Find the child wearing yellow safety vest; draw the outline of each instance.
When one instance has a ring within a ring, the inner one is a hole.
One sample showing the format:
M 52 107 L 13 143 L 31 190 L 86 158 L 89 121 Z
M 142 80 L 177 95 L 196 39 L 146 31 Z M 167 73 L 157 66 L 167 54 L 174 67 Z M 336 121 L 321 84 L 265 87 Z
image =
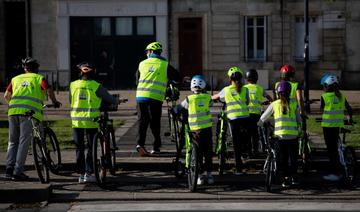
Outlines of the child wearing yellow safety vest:
M 228 71 L 228 76 L 230 80 L 230 85 L 222 89 L 219 93 L 212 96 L 213 100 L 221 99 L 225 101 L 226 105 L 226 111 L 227 117 L 230 123 L 233 141 L 234 150 L 235 156 L 235 175 L 241 175 L 243 166 L 242 157 L 246 155 L 245 153 L 250 149 L 250 138 L 248 132 L 249 112 L 248 108 L 249 100 L 249 96 L 248 89 L 244 87 L 242 82 L 243 76 L 243 72 L 240 68 L 236 67 L 231 67 Z
M 250 101 L 248 106 L 249 110 L 249 133 L 251 141 L 251 154 L 253 155 L 257 155 L 259 146 L 258 147 L 259 142 L 259 138 L 257 122 L 259 121 L 261 113 L 262 105 L 263 100 L 264 102 L 264 98 L 271 102 L 272 98 L 267 94 L 263 87 L 257 84 L 258 77 L 258 73 L 255 69 L 251 69 L 246 72 L 245 76 L 246 76 L 247 83 L 244 87 L 248 88 Z
M 197 180 L 197 184 L 201 185 L 205 183 L 205 180 L 209 184 L 214 184 L 214 179 L 211 172 L 213 168 L 212 157 L 213 153 L 212 148 L 212 120 L 210 110 L 211 96 L 205 92 L 206 83 L 204 77 L 201 75 L 194 75 L 191 81 L 191 90 L 193 94 L 188 96 L 179 106 L 188 110 L 188 118 L 190 133 L 189 133 L 191 142 L 197 144 L 199 148 L 199 155 L 201 166 L 201 174 Z M 203 158 L 205 159 L 205 163 L 203 165 Z M 207 172 L 205 176 L 205 171 Z
M 100 123 L 94 122 L 94 118 L 100 117 L 100 110 L 101 102 L 104 100 L 109 103 L 114 104 L 118 104 L 119 100 L 110 95 L 107 90 L 94 80 L 96 70 L 94 66 L 87 62 L 84 62 L 77 65 L 77 67 L 81 73 L 81 79 L 71 82 L 70 87 L 71 115 L 74 141 L 76 146 L 76 158 L 77 170 L 80 175 L 78 181 L 80 183 L 88 183 L 95 182 L 95 178 L 92 174 L 93 170 L 92 147 L 95 134 L 98 132 L 99 124 Z M 87 136 L 87 154 L 85 158 L 85 147 L 84 136 Z
M 321 125 L 323 128 L 324 139 L 326 144 L 331 165 L 332 171 L 329 175 L 323 176 L 323 180 L 336 181 L 341 179 L 342 175 L 342 171 L 341 165 L 339 159 L 337 147 L 337 141 L 339 134 L 340 129 L 344 124 L 344 110 L 346 109 L 349 116 L 350 122 L 352 122 L 352 109 L 348 103 L 345 96 L 339 91 L 339 83 L 337 77 L 334 75 L 326 75 L 322 78 L 321 83 L 324 88 L 324 92 L 321 97 L 321 109 L 323 110 L 322 121 Z
M 262 126 L 273 114 L 274 118 L 274 134 L 277 139 L 278 150 L 280 161 L 280 168 L 283 172 L 284 179 L 282 185 L 284 187 L 288 187 L 297 184 L 296 176 L 297 170 L 298 146 L 298 142 L 300 122 L 300 117 L 297 105 L 296 103 L 291 101 L 290 98 L 291 86 L 289 82 L 285 81 L 281 81 L 277 88 L 277 92 L 280 98 L 271 103 L 267 109 L 260 118 L 257 126 Z

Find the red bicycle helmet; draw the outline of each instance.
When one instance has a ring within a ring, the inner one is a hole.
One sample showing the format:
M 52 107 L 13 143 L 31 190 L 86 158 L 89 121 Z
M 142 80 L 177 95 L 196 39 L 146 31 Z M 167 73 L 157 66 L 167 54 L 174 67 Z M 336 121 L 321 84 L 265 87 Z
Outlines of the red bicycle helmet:
M 289 78 L 294 76 L 295 72 L 295 68 L 292 66 L 288 64 L 283 65 L 280 69 L 280 78 L 283 79 L 289 79 Z

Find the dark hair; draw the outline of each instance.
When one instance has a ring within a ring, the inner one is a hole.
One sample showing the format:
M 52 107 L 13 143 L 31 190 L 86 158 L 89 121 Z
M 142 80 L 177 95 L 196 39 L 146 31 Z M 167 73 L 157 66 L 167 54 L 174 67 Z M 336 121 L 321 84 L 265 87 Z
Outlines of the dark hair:
M 330 84 L 332 85 L 325 86 L 325 91 L 328 92 L 334 92 L 336 96 L 340 99 L 342 98 L 342 95 L 339 89 L 339 84 L 337 83 L 333 83 L 335 84 Z
M 240 72 L 236 72 L 234 73 L 230 76 L 230 80 L 234 82 L 235 82 L 237 88 L 237 92 L 240 92 L 242 85 L 242 81 L 241 83 L 242 78 L 242 74 Z
M 152 50 L 154 54 L 161 55 L 162 51 L 160 50 Z

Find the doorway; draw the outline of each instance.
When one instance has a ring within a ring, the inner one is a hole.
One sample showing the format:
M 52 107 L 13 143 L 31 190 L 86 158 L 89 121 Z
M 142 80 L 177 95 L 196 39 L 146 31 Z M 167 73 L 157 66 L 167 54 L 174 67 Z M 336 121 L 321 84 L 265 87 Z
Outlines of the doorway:
M 180 74 L 182 78 L 186 77 L 190 77 L 190 78 L 194 75 L 198 74 L 202 74 L 202 70 L 203 66 L 202 62 L 203 58 L 202 53 L 203 44 L 202 35 L 202 18 L 180 18 L 179 21 L 179 64 Z

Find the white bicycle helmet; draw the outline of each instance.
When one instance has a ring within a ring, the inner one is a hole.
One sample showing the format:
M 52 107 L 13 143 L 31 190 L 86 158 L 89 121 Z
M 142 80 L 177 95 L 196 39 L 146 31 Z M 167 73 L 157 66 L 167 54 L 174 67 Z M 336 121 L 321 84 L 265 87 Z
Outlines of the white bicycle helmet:
M 206 83 L 204 77 L 201 75 L 196 75 L 192 77 L 190 85 L 191 91 L 196 92 L 198 92 L 204 90 L 206 86 Z
M 325 87 L 331 86 L 332 85 L 339 84 L 339 83 L 338 79 L 336 75 L 328 75 L 324 81 L 323 83 Z

